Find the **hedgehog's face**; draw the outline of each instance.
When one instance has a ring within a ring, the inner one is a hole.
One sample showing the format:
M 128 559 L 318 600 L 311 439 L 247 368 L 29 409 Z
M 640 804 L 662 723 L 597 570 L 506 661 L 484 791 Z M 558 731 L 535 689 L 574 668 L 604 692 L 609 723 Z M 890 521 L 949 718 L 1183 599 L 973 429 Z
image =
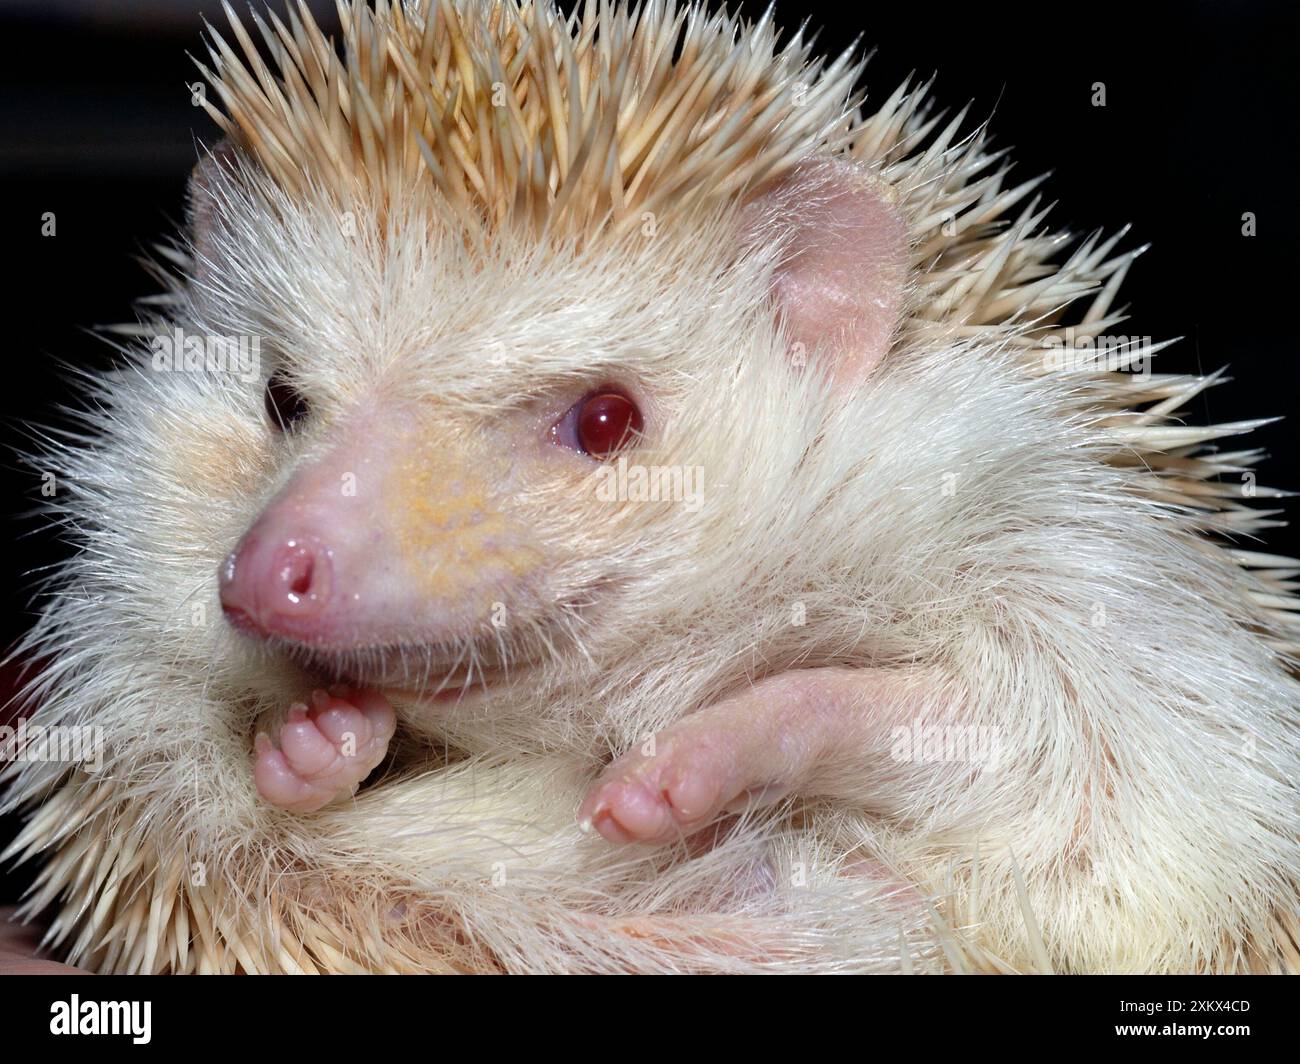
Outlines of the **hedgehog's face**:
M 314 413 L 313 395 L 330 382 L 307 373 L 291 384 L 274 371 L 265 385 L 266 432 L 281 464 L 283 482 L 265 502 L 220 569 L 219 590 L 225 617 L 235 628 L 321 670 L 375 685 L 455 689 L 509 667 L 516 678 L 543 650 L 578 635 L 588 611 L 607 604 L 616 577 L 635 573 L 622 554 L 636 538 L 633 505 L 602 493 L 602 472 L 645 446 L 658 425 L 639 387 L 605 376 L 593 387 L 557 387 L 502 410 L 471 411 L 431 395 L 407 398 L 379 377 L 370 396 L 328 415 Z
M 345 220 L 329 209 L 280 204 L 273 234 L 265 224 L 266 204 L 231 181 L 195 236 L 198 259 L 187 328 L 199 334 L 259 337 L 261 374 L 231 381 L 219 398 L 259 457 L 257 481 L 227 485 L 242 520 L 220 546 L 219 596 L 237 654 L 258 643 L 319 673 L 390 688 L 455 691 L 508 671 L 515 690 L 530 666 L 580 641 L 589 654 L 620 600 L 636 599 L 665 542 L 680 543 L 701 501 L 692 482 L 651 503 L 618 482 L 619 461 L 642 463 L 669 439 L 665 402 L 688 376 L 702 311 L 661 321 L 633 279 L 648 280 L 649 257 L 542 253 L 528 242 L 467 252 L 462 241 L 415 208 L 393 231 L 378 233 L 373 215 Z M 593 276 L 604 273 L 607 291 L 589 292 Z
M 415 207 L 376 218 L 266 202 L 227 183 L 215 199 L 228 216 L 201 219 L 192 311 L 195 327 L 207 333 L 261 336 L 262 374 L 224 397 L 246 422 L 254 420 L 267 476 L 244 495 L 257 500 L 218 572 L 221 605 L 231 626 L 320 672 L 385 687 L 451 692 L 508 670 L 513 675 L 578 643 L 596 661 L 602 634 L 656 621 L 646 602 L 672 603 L 671 584 L 691 581 L 701 543 L 718 544 L 748 509 L 746 475 L 793 466 L 800 447 L 763 438 L 771 417 L 745 416 L 748 404 L 776 407 L 790 378 L 789 339 L 872 331 L 879 348 L 892 325 L 842 321 L 829 314 L 825 279 L 783 272 L 785 333 L 770 307 L 771 259 L 726 248 L 747 226 L 743 209 L 721 213 L 707 233 L 654 233 L 601 250 L 543 250 L 523 237 L 475 250 Z M 850 219 L 820 217 L 819 234 L 862 242 Z M 795 258 L 824 272 L 825 248 L 809 241 Z M 851 308 L 879 292 L 854 293 Z

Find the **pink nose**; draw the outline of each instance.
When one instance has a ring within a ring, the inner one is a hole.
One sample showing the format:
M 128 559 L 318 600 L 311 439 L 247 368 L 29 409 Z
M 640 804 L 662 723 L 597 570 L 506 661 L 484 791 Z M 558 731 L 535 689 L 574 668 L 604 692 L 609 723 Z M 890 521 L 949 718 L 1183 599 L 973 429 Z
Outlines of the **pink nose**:
M 258 636 L 310 637 L 329 605 L 333 580 L 331 553 L 315 536 L 254 527 L 225 562 L 220 573 L 220 599 L 227 619 L 238 628 Z

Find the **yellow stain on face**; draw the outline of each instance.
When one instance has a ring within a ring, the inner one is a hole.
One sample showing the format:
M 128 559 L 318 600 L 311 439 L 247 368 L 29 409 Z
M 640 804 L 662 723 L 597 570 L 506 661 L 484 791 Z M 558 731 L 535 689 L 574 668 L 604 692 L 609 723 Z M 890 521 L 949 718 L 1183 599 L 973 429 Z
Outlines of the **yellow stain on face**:
M 508 501 L 489 489 L 504 482 L 510 472 L 504 461 L 447 441 L 413 433 L 402 448 L 403 457 L 393 464 L 383 494 L 395 534 L 397 550 L 408 574 L 424 596 L 445 600 L 464 599 L 499 592 L 524 582 L 542 566 L 543 555 L 522 523 L 504 511 Z

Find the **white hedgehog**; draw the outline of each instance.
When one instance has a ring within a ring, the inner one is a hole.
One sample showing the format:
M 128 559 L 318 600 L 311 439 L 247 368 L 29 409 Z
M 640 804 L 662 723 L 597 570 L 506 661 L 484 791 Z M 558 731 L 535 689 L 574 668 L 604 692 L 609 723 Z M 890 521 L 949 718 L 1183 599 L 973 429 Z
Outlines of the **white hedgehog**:
M 855 94 L 861 63 L 814 61 L 803 37 L 663 0 L 595 5 L 567 20 L 546 0 L 345 5 L 341 56 L 304 10 L 257 25 L 273 66 L 231 15 L 236 51 L 214 34 L 211 112 L 229 136 L 195 170 L 188 237 L 169 250 L 168 295 L 148 310 L 118 372 L 89 380 L 83 428 L 36 459 L 62 483 L 55 517 L 79 542 L 24 653 L 47 663 L 27 694 L 35 723 L 103 728 L 102 766 L 15 761 L 7 804 L 35 811 L 9 854 L 44 862 L 26 914 L 58 908 L 48 941 L 65 959 L 102 971 L 1268 971 L 1297 969 L 1300 733 L 1294 562 L 1231 546 L 1268 522 L 1234 483 L 1257 455 L 1204 448 L 1255 424 L 1185 427 L 1176 414 L 1216 379 L 1150 374 L 1140 344 L 1106 350 L 1130 253 L 1095 235 L 1055 264 L 1067 238 L 1045 231 L 1033 180 L 1011 188 L 1002 156 L 907 84 L 868 115 Z M 177 335 L 258 338 L 262 372 L 185 371 Z

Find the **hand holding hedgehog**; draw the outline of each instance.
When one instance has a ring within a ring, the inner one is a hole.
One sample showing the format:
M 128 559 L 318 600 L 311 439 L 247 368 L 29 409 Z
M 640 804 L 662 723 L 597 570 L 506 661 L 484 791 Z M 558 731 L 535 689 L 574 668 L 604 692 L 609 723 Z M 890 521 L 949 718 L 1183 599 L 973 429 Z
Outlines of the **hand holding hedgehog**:
M 75 491 L 62 516 L 84 539 L 31 643 L 56 663 L 32 687 L 44 719 L 104 727 L 106 772 L 21 764 L 11 799 L 36 809 L 13 853 L 48 859 L 28 913 L 68 895 L 50 940 L 88 968 L 134 971 L 479 971 L 1278 970 L 1294 963 L 1300 869 L 1296 562 L 1215 543 L 1263 520 L 1218 480 L 1255 460 L 1202 447 L 1254 425 L 1185 426 L 1174 419 L 1214 379 L 1132 372 L 1149 351 L 1077 349 L 1122 321 L 1113 301 L 1135 253 L 1095 235 L 1063 258 L 1029 182 L 1013 186 L 983 133 L 932 111 L 924 87 L 904 86 L 868 114 L 854 95 L 861 64 L 814 60 L 801 36 L 779 45 L 770 13 L 754 24 L 656 0 L 563 18 L 545 1 L 350 4 L 340 56 L 303 9 L 263 24 L 270 65 L 232 16 L 237 52 L 216 37 L 210 77 L 227 140 L 200 161 L 165 310 L 141 323 L 141 336 L 260 337 L 261 376 L 157 371 L 149 349 L 100 385 L 86 416 L 94 441 L 51 445 Z

